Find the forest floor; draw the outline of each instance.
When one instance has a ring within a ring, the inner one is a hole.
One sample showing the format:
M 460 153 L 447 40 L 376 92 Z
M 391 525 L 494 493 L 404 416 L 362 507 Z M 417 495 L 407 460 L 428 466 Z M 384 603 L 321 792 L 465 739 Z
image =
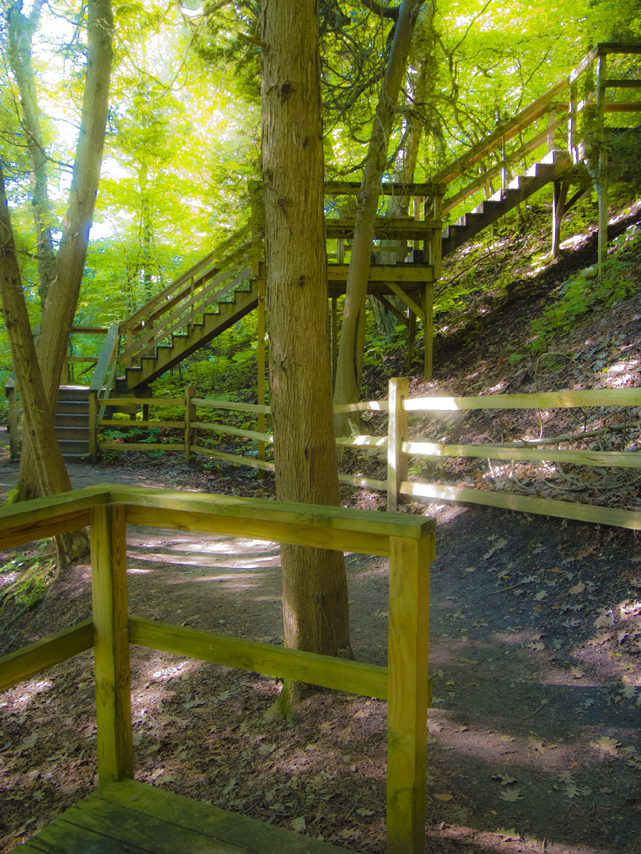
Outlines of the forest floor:
M 427 852 L 547 851 L 553 854 L 641 852 L 641 541 L 633 531 L 459 504 L 409 504 L 405 510 L 437 517 L 437 556 L 431 568 L 430 665 L 435 691 L 428 721 Z M 293 724 L 265 718 L 280 687 L 272 679 L 132 647 L 132 698 L 137 779 L 362 852 L 384 851 L 386 710 L 383 702 L 332 692 L 317 693 L 304 701 Z M 523 282 L 479 301 L 472 346 L 464 346 L 465 324 L 438 339 L 434 383 L 412 382 L 412 394 L 467 393 L 601 386 L 623 376 L 625 385 L 639 385 L 641 297 L 635 294 L 608 308 L 598 307 L 555 344 L 556 353 L 572 353 L 571 367 L 546 370 L 524 347 L 531 319 L 571 270 L 593 263 L 593 245 L 567 253 L 526 289 Z M 131 527 L 128 532 L 129 609 L 137 615 L 272 643 L 282 644 L 279 551 L 274 543 Z M 91 654 L 87 652 L 0 696 L 0 854 L 21 843 L 96 785 L 96 737 Z M 70 466 L 73 486 L 112 482 L 273 498 L 273 483 L 226 464 L 185 466 L 174 458 L 149 459 L 138 453 L 96 466 Z M 2 654 L 91 615 L 90 567 L 78 565 L 50 585 L 42 601 L 24 614 L 14 600 L 0 614 Z M 384 665 L 387 651 L 387 561 L 350 553 L 346 555 L 353 650 L 358 660 Z M 474 419 L 413 425 L 421 435 L 494 437 L 497 424 Z M 540 471 L 522 472 L 517 480 L 525 491 L 563 496 L 579 474 L 542 480 Z M 612 506 L 637 506 L 636 480 L 628 478 L 605 481 L 600 473 L 598 490 Z M 453 474 L 481 485 L 488 472 L 478 463 L 467 469 L 430 468 L 426 473 L 446 483 Z M 391 357 L 384 373 L 369 372 L 370 396 L 384 397 L 386 376 L 404 374 L 401 358 Z M 380 508 L 380 496 L 343 486 L 343 505 Z M 18 471 L 3 449 L 0 459 L 0 492 L 12 488 Z M 359 471 L 376 478 L 379 459 L 358 458 Z M 493 471 L 494 487 L 513 488 L 508 475 Z M 530 421 L 510 422 L 511 433 L 527 431 Z M 15 579 L 15 567 L 0 576 L 0 585 Z M 591 502 L 589 478 L 581 495 Z

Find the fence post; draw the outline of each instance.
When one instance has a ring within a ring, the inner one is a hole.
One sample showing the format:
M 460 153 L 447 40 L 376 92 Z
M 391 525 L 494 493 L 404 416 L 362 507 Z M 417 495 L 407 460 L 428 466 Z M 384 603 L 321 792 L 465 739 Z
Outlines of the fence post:
M 94 656 L 97 726 L 97 744 L 99 784 L 133 777 L 133 760 L 127 595 L 126 584 L 126 519 L 124 505 L 103 505 L 90 509 L 91 526 L 90 531 L 91 548 L 94 637 Z
M 265 405 L 265 281 L 261 277 L 257 282 L 258 297 L 257 362 L 257 401 L 259 405 Z M 265 413 L 258 413 L 257 428 L 259 433 L 264 433 L 266 429 L 266 422 Z M 258 447 L 257 460 L 265 462 L 266 443 L 258 441 Z M 259 468 L 257 476 L 259 481 L 265 479 L 266 475 L 265 470 Z
M 433 545 L 433 535 L 420 540 L 390 536 L 388 659 L 389 670 L 388 683 L 387 802 L 387 854 L 422 854 L 425 850 L 425 807 L 428 687 L 429 613 L 429 576 Z
M 599 151 L 597 189 L 599 208 L 598 255 L 598 275 L 602 276 L 602 266 L 607 257 L 608 227 L 608 194 L 607 177 L 608 155 L 607 149 L 604 145 L 605 121 L 605 109 L 606 93 L 605 82 L 607 71 L 607 57 L 604 53 L 598 56 L 596 92 L 597 132 Z
M 8 401 L 8 421 L 10 452 L 10 460 L 17 460 L 19 455 L 18 424 L 18 411 L 16 389 L 15 385 L 6 388 L 6 394 Z
M 191 445 L 195 443 L 195 432 L 191 426 L 193 421 L 196 421 L 196 407 L 190 402 L 195 395 L 193 386 L 187 386 L 185 389 L 185 430 L 184 438 L 185 454 L 185 462 L 189 465 L 191 452 Z
M 90 389 L 89 396 L 89 452 L 92 465 L 96 465 L 98 456 L 97 439 L 98 426 L 97 409 L 98 411 L 97 401 L 98 391 L 95 389 Z
M 388 403 L 389 401 L 388 438 L 387 507 L 388 512 L 395 512 L 401 500 L 400 488 L 403 481 L 407 479 L 407 456 L 402 450 L 402 443 L 408 440 L 408 415 L 403 406 L 403 402 L 409 395 L 409 378 L 392 378 L 389 382 Z

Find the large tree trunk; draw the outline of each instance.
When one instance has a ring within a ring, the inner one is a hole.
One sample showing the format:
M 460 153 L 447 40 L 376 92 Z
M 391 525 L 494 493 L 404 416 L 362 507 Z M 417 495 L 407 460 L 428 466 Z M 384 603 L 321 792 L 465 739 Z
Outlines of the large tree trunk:
M 7 53 L 10 66 L 19 92 L 24 129 L 27 140 L 31 169 L 32 211 L 36 235 L 39 278 L 39 295 L 43 305 L 49 288 L 55 277 L 55 257 L 51 233 L 53 218 L 48 194 L 47 177 L 47 160 L 41 126 L 33 66 L 31 56 L 32 39 L 37 27 L 44 0 L 35 0 L 28 18 L 22 12 L 23 0 L 14 0 L 5 6 L 4 13 L 6 24 L 8 46 Z
M 26 428 L 24 432 L 31 442 L 33 459 L 45 494 L 56 494 L 71 490 L 69 478 L 55 434 L 53 424 L 41 403 L 46 398 L 23 291 L 4 185 L 3 173 L 0 165 L 0 299 L 18 386 L 21 393 Z M 64 562 L 64 556 L 61 552 L 62 540 L 57 539 L 60 567 Z
M 373 226 L 379 199 L 382 175 L 387 165 L 388 141 L 394 124 L 395 110 L 406 69 L 416 18 L 423 0 L 402 0 L 385 76 L 383 80 L 375 115 L 358 200 L 358 209 L 346 289 L 346 295 L 339 348 L 334 399 L 335 404 L 355 402 L 359 399 L 361 385 L 368 275 L 372 248 Z M 336 416 L 335 427 L 337 435 L 349 435 L 349 415 Z
M 337 469 L 332 424 L 331 370 L 327 323 L 327 272 L 323 217 L 323 166 L 317 0 L 262 0 L 262 165 L 265 197 L 266 255 L 266 300 L 270 342 L 270 400 L 272 411 L 277 493 L 278 500 L 327 505 L 339 504 Z M 288 647 L 338 656 L 351 656 L 346 576 L 341 552 L 292 546 L 282 546 L 283 605 L 285 642 Z
M 113 22 L 110 0 L 88 0 L 88 41 L 86 78 L 82 109 L 80 133 L 77 147 L 68 207 L 63 227 L 63 235 L 56 259 L 56 278 L 50 287 L 45 301 L 37 351 L 46 397 L 46 412 L 52 422 L 62 368 L 77 304 L 86 256 L 90 228 L 92 224 L 105 136 L 112 54 L 112 40 Z M 25 498 L 34 497 L 40 493 L 39 477 L 34 463 L 31 442 L 27 440 L 23 444 L 20 470 L 19 495 Z

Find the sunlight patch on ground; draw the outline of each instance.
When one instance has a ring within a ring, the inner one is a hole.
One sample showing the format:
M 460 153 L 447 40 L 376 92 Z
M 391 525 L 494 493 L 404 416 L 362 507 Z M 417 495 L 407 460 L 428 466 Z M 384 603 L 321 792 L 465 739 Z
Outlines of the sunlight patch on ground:
M 236 539 L 231 541 L 227 540 L 219 543 L 189 543 L 182 546 L 175 544 L 168 546 L 168 551 L 183 551 L 189 553 L 197 552 L 231 554 L 240 552 L 245 554 L 248 549 L 256 551 L 271 551 L 280 547 L 278 543 L 262 540 Z
M 127 574 L 148 574 L 153 572 L 153 569 L 147 569 L 131 567 L 132 568 L 127 568 Z

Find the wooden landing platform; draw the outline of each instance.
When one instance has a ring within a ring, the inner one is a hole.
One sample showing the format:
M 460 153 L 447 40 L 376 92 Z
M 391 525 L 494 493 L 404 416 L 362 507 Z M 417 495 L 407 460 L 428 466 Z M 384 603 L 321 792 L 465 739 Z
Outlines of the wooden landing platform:
M 249 854 L 338 854 L 344 850 L 328 843 L 226 811 L 132 780 L 105 784 L 63 813 L 51 824 L 27 842 L 13 850 L 22 854 L 144 854 Z

